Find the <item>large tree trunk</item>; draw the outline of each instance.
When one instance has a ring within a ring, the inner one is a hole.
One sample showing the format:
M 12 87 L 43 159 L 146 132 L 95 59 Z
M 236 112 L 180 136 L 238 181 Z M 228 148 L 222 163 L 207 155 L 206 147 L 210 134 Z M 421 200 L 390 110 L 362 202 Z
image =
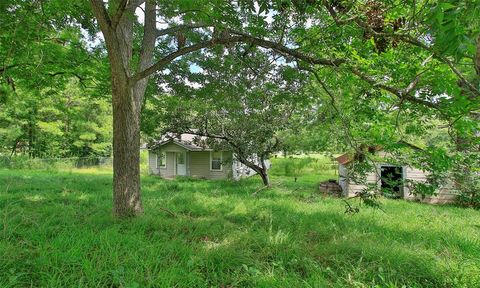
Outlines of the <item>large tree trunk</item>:
M 140 109 L 136 104 L 134 100 L 133 89 L 129 89 L 127 85 L 117 85 L 121 87 L 112 87 L 113 97 L 113 167 L 114 174 L 113 177 L 113 201 L 114 199 L 113 212 L 116 217 L 128 217 L 143 213 L 143 208 L 140 193 Z
M 113 124 L 113 200 L 113 214 L 118 217 L 130 217 L 143 213 L 143 208 L 140 193 L 140 113 L 148 80 L 148 76 L 132 83 L 131 77 L 134 72 L 132 63 L 133 43 L 133 17 L 137 1 L 113 0 L 108 3 L 116 7 L 116 12 L 110 16 L 105 8 L 103 1 L 97 0 L 91 0 L 92 8 L 104 36 L 107 48 L 110 63 L 112 88 Z M 155 1 L 147 0 L 145 6 L 144 32 L 137 70 L 142 71 L 151 65 L 152 61 L 155 42 L 156 20 L 155 15 Z

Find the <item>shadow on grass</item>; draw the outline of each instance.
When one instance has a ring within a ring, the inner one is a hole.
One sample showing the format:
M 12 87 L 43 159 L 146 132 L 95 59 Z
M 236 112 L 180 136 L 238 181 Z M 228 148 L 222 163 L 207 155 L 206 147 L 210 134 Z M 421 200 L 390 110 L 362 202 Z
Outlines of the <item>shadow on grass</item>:
M 120 222 L 111 216 L 111 175 L 60 174 L 32 173 L 13 177 L 11 182 L 8 175 L 0 175 L 0 184 L 9 181 L 9 190 L 0 194 L 0 209 L 3 231 L 0 247 L 6 252 L 0 262 L 1 267 L 0 278 L 5 279 L 18 274 L 18 286 L 30 284 L 37 286 L 65 286 L 81 279 L 86 286 L 126 286 L 133 283 L 145 286 L 161 283 L 167 286 L 293 286 L 403 286 L 422 286 L 426 287 L 463 286 L 474 287 L 478 282 L 479 263 L 463 268 L 464 263 L 479 261 L 480 250 L 478 243 L 456 234 L 461 230 L 450 233 L 427 228 L 416 231 L 419 226 L 413 219 L 418 212 L 429 216 L 427 207 L 414 206 L 418 211 L 400 211 L 409 204 L 392 204 L 399 213 L 398 218 L 369 211 L 359 215 L 349 216 L 343 214 L 343 203 L 334 199 L 319 199 L 317 203 L 303 203 L 288 187 L 274 188 L 257 193 L 255 198 L 251 194 L 262 186 L 254 179 L 246 179 L 239 182 L 182 179 L 178 181 L 165 181 L 155 177 L 142 177 L 145 216 Z M 163 207 L 172 211 L 174 216 L 164 212 Z

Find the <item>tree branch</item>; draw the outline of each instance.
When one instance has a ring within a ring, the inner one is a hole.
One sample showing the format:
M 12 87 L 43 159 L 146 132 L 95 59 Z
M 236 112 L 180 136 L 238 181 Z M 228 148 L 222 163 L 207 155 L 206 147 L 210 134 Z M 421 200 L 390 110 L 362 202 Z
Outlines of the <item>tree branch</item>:
M 279 53 L 291 56 L 297 59 L 302 60 L 311 64 L 330 66 L 339 66 L 347 61 L 344 59 L 332 59 L 316 58 L 302 53 L 296 50 L 291 49 L 281 44 L 251 36 L 247 34 L 239 32 L 232 31 L 230 32 L 235 35 L 225 37 L 213 38 L 207 41 L 197 43 L 190 46 L 184 47 L 176 51 L 171 53 L 159 60 L 153 65 L 146 69 L 132 76 L 130 80 L 132 84 L 160 70 L 177 58 L 191 52 L 221 44 L 237 43 L 241 42 L 244 43 L 248 43 L 273 50 Z
M 338 14 L 332 6 L 327 3 L 325 3 L 325 6 L 327 10 L 337 25 L 342 25 L 350 23 L 360 17 L 357 16 L 359 15 L 356 15 L 346 19 L 340 19 L 338 16 Z
M 90 1 L 94 15 L 97 20 L 102 31 L 110 33 L 111 24 L 111 20 L 106 9 L 102 0 L 90 0 Z
M 467 80 L 461 72 L 455 67 L 454 63 L 444 56 L 440 54 L 431 47 L 428 46 L 417 39 L 407 34 L 404 34 L 392 32 L 382 32 L 376 31 L 370 27 L 367 23 L 363 21 L 358 17 L 353 17 L 345 21 L 339 20 L 336 12 L 327 5 L 326 8 L 333 19 L 337 25 L 342 25 L 355 21 L 359 27 L 370 33 L 377 35 L 380 35 L 388 37 L 397 38 L 405 42 L 423 49 L 432 53 L 434 57 L 442 62 L 448 66 L 453 73 L 457 75 L 461 82 L 465 84 L 472 93 L 474 93 L 478 97 L 480 96 L 480 92 L 471 82 Z M 480 36 L 478 36 L 477 43 L 477 54 L 476 67 L 477 75 L 480 75 Z
M 238 160 L 242 163 L 256 172 L 259 173 L 258 170 L 262 168 L 250 160 L 249 161 L 242 151 L 242 149 L 233 141 L 228 137 L 224 135 L 209 133 L 207 128 L 205 128 L 203 133 L 202 131 L 196 130 L 188 129 L 183 133 L 187 133 L 195 135 L 200 136 L 222 140 L 228 143 L 233 149 L 237 155 Z
M 346 59 L 330 59 L 318 58 L 305 54 L 294 49 L 289 48 L 282 44 L 267 40 L 255 37 L 245 33 L 233 30 L 229 30 L 232 34 L 237 35 L 244 37 L 244 42 L 259 46 L 264 48 L 268 48 L 273 50 L 284 55 L 287 55 L 306 62 L 311 64 L 327 66 L 338 66 L 342 64 L 346 63 Z
M 413 90 L 419 82 L 419 75 L 417 75 L 413 81 L 404 89 L 400 89 L 378 82 L 370 76 L 366 75 L 356 68 L 351 68 L 350 71 L 354 74 L 374 87 L 387 91 L 397 96 L 398 98 L 403 99 L 435 109 L 439 109 L 439 106 L 435 103 L 423 100 L 410 95 Z
M 147 0 L 145 5 L 144 30 L 140 51 L 140 58 L 138 67 L 138 71 L 142 71 L 149 67 L 152 63 L 153 55 L 155 46 L 156 34 L 156 5 L 154 0 Z M 138 103 L 138 107 L 142 107 L 145 95 L 144 91 L 146 90 L 148 76 L 135 83 L 137 84 L 135 88 L 138 89 L 139 93 L 135 93 L 136 97 L 135 101 Z
M 115 30 L 118 24 L 126 9 L 128 2 L 128 0 L 120 0 L 120 2 L 116 10 L 116 11 L 111 20 L 111 25 L 114 30 Z
M 14 68 L 18 66 L 20 66 L 23 64 L 14 64 L 6 66 L 5 66 L 1 68 L 0 69 L 0 75 L 4 73 L 6 71 L 11 68 Z
M 452 72 L 454 72 L 463 84 L 464 84 L 468 87 L 470 91 L 480 98 L 480 92 L 473 84 L 468 81 L 458 69 L 454 66 L 453 62 L 446 57 L 438 53 L 431 47 L 430 47 L 416 39 L 408 35 L 400 34 L 394 34 L 398 37 L 406 42 L 430 52 L 434 55 L 435 58 L 448 65 Z
M 209 25 L 201 24 L 183 24 L 185 25 L 180 25 L 159 30 L 156 30 L 156 37 L 159 37 L 170 34 L 173 34 L 180 31 L 197 28 L 207 27 Z
M 475 69 L 478 77 L 480 78 L 480 33 L 477 38 L 476 45 L 475 63 Z
M 176 51 L 171 53 L 159 60 L 151 66 L 137 73 L 130 78 L 130 85 L 132 85 L 138 81 L 162 69 L 167 65 L 177 58 L 187 54 L 204 48 L 211 47 L 219 43 L 211 39 L 211 40 L 198 43 L 190 46 L 184 47 Z

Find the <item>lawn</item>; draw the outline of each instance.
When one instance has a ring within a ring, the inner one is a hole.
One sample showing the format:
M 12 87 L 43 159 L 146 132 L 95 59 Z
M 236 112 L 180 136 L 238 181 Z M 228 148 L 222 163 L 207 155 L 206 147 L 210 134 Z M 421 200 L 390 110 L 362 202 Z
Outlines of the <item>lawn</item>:
M 0 287 L 38 286 L 47 287 L 297 287 L 480 287 L 480 211 L 449 206 L 436 206 L 383 199 L 384 212 L 365 208 L 357 215 L 344 215 L 344 204 L 340 199 L 325 198 L 316 191 L 316 182 L 335 176 L 310 174 L 293 181 L 292 177 L 272 176 L 274 188 L 261 190 L 260 180 L 256 177 L 237 182 L 182 179 L 167 181 L 154 176 L 143 176 L 142 184 L 145 215 L 135 219 L 120 221 L 111 217 L 111 173 L 107 171 L 64 171 L 0 170 Z

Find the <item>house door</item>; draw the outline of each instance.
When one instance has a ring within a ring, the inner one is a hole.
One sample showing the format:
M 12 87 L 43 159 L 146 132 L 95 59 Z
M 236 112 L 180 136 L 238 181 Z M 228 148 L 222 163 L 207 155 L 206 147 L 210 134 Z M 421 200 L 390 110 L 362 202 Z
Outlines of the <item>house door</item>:
M 181 176 L 186 176 L 186 153 L 184 152 L 177 152 L 176 155 L 176 175 Z

